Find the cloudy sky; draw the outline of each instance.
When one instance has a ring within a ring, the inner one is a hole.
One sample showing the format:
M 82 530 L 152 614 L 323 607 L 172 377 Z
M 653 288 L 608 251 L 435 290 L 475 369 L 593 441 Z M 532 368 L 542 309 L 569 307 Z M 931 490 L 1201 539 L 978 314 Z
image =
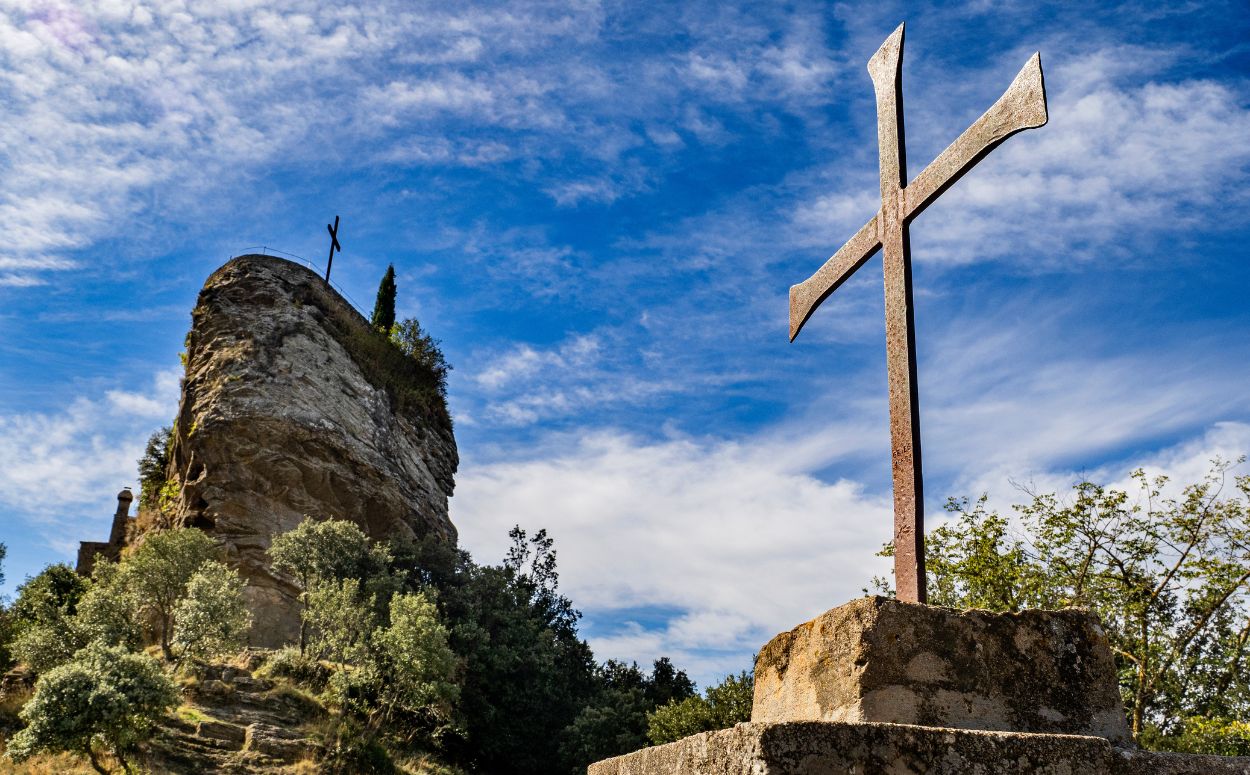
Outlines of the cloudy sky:
M 1001 506 L 1020 496 L 1013 482 L 1061 490 L 1083 475 L 1115 483 L 1140 464 L 1196 478 L 1212 456 L 1250 452 L 1250 255 L 1250 10 L 1244 2 L 1159 4 L 690 2 L 320 3 L 313 0 L 0 0 L 0 463 L 6 591 L 49 562 L 73 560 L 77 540 L 104 538 L 118 488 L 136 483 L 135 461 L 147 436 L 174 415 L 188 315 L 203 279 L 228 257 L 261 245 L 323 263 L 328 219 L 343 217 L 335 280 L 363 307 L 389 261 L 397 268 L 401 315 L 416 315 L 442 342 L 454 369 L 449 388 L 463 462 L 451 515 L 477 560 L 498 561 L 511 524 L 548 529 L 557 541 L 564 590 L 585 613 L 584 630 L 600 658 L 673 658 L 704 682 L 744 667 L 767 638 L 852 597 L 888 566 L 872 556 L 890 533 L 890 487 L 880 259 L 870 261 L 818 311 L 795 344 L 787 343 L 786 289 L 816 269 L 878 209 L 875 115 L 865 63 L 889 32 L 906 20 L 904 88 L 912 176 L 996 99 L 1034 50 L 1042 51 L 1051 124 L 1012 138 L 923 214 L 912 228 L 928 510 L 935 524 L 946 496 L 990 493 Z

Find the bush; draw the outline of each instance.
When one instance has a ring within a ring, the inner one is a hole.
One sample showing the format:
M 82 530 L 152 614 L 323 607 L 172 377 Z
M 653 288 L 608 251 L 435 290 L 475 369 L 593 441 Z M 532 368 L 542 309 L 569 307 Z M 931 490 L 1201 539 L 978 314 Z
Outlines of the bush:
M 720 683 L 707 689 L 704 697 L 692 696 L 680 702 L 671 702 L 648 715 L 648 736 L 653 744 L 658 745 L 675 741 L 700 732 L 728 728 L 738 723 L 749 721 L 752 708 L 754 687 L 753 676 L 745 671 L 736 676 L 729 675 Z
M 150 736 L 155 720 L 178 704 L 176 688 L 155 660 L 145 655 L 128 653 L 125 649 L 94 644 L 79 653 L 72 661 L 48 671 L 37 681 L 34 694 L 20 714 L 28 726 L 12 737 L 7 755 L 17 762 L 41 752 L 74 752 L 86 755 L 99 773 L 108 773 L 98 758 L 103 747 L 128 769 L 126 755 Z
M 330 668 L 309 656 L 300 653 L 299 649 L 287 646 L 274 652 L 256 672 L 259 677 L 284 678 L 317 692 L 324 691 L 331 674 Z
M 182 657 L 190 656 L 206 658 L 238 650 L 244 643 L 246 635 L 252 624 L 252 616 L 246 607 L 242 592 L 246 583 L 235 571 L 216 561 L 210 561 L 203 564 L 187 583 L 185 596 L 175 605 L 173 646 L 178 648 Z

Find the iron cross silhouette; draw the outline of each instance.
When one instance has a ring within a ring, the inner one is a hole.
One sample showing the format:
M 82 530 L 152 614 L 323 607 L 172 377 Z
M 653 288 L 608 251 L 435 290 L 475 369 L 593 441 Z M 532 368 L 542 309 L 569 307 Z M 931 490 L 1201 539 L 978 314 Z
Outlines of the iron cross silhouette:
M 999 100 L 935 159 L 911 183 L 907 185 L 901 74 L 904 25 L 900 25 L 869 60 L 868 69 L 876 94 L 881 200 L 881 209 L 809 279 L 790 288 L 790 341 L 794 340 L 809 317 L 824 300 L 881 248 L 883 252 L 887 358 L 893 477 L 895 577 L 898 599 L 924 603 L 927 598 L 923 540 L 923 498 L 911 264 L 908 224 L 979 161 L 1010 136 L 1023 130 L 1042 126 L 1048 121 L 1040 54 L 1034 53 Z
M 340 217 L 336 215 L 333 227 L 327 224 L 327 229 L 331 237 L 331 241 L 325 278 L 326 282 L 328 283 L 334 255 L 336 251 L 341 252 L 341 246 L 337 238 Z

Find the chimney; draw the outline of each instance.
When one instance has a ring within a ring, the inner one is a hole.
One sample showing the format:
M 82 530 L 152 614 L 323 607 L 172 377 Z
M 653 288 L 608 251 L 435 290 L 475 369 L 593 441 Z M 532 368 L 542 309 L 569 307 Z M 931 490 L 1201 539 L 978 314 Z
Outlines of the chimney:
M 109 539 L 109 545 L 120 547 L 125 541 L 129 519 L 129 509 L 134 497 L 129 487 L 125 487 L 118 495 L 118 506 L 113 521 Z

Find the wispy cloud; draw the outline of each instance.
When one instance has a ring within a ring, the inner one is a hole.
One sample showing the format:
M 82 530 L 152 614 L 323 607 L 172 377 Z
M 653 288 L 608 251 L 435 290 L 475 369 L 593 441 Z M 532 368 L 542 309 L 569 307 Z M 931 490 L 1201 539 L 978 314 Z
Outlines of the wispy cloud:
M 112 498 L 122 486 L 135 484 L 136 465 L 149 433 L 172 418 L 177 406 L 180 370 L 157 372 L 148 388 L 139 391 L 109 390 L 101 398 L 82 396 L 58 412 L 0 415 L 0 487 L 18 513 L 37 522 L 26 526 L 36 531 L 47 543 L 70 555 L 79 541 L 90 538 L 110 511 Z

